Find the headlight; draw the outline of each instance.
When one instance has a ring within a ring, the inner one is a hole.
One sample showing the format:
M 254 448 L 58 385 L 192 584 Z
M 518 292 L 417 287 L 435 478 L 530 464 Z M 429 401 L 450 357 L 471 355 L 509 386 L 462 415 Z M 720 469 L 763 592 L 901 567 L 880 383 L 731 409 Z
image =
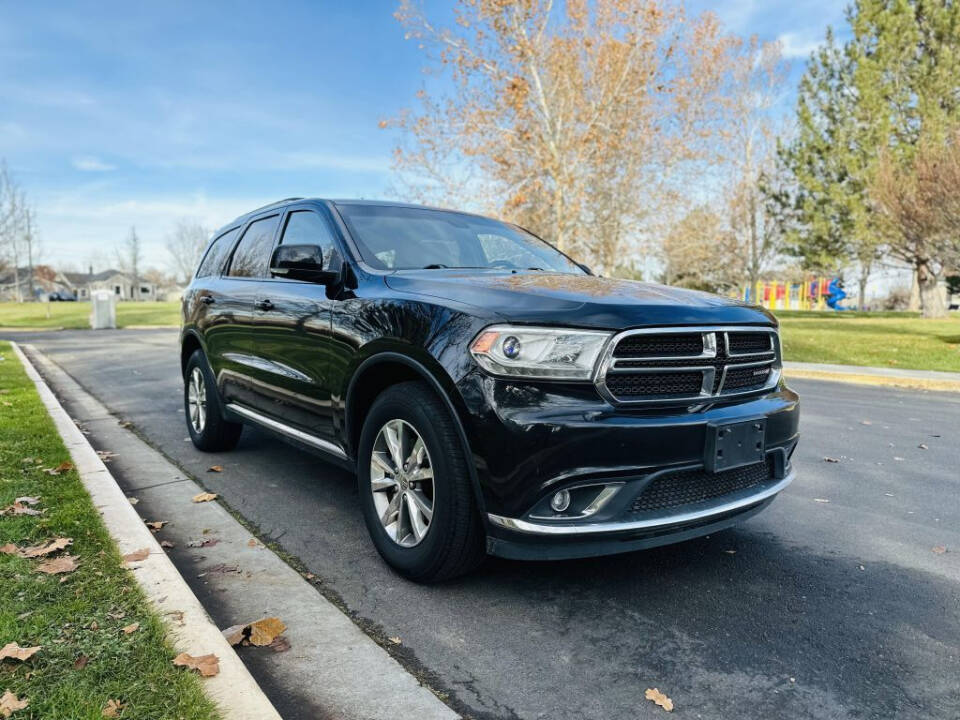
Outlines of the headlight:
M 489 327 L 482 331 L 470 346 L 471 353 L 480 366 L 492 374 L 520 378 L 542 378 L 564 380 L 590 380 L 597 359 L 612 333 L 583 330 L 499 325 Z

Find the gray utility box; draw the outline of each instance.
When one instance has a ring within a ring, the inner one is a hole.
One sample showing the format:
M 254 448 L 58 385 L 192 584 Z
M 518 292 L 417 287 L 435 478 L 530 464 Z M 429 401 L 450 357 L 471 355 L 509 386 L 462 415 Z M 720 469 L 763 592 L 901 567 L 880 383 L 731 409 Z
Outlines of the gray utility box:
M 91 306 L 90 323 L 92 329 L 111 329 L 116 328 L 116 295 L 108 290 L 96 290 L 91 293 Z

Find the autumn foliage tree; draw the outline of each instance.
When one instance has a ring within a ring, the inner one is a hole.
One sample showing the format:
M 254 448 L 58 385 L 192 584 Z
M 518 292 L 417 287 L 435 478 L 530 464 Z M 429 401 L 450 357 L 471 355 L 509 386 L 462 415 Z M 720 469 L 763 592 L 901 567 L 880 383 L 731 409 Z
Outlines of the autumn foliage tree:
M 724 113 L 723 88 L 735 39 L 724 35 L 712 14 L 688 19 L 680 8 L 655 0 L 515 0 L 458 0 L 453 27 L 437 27 L 412 0 L 404 0 L 397 14 L 409 36 L 418 40 L 438 68 L 449 72 L 453 88 L 443 97 L 420 91 L 418 107 L 381 124 L 405 131 L 395 158 L 409 194 L 423 201 L 471 205 L 518 222 L 603 272 L 612 273 L 622 266 L 646 224 L 682 191 L 683 180 L 692 163 L 712 159 Z

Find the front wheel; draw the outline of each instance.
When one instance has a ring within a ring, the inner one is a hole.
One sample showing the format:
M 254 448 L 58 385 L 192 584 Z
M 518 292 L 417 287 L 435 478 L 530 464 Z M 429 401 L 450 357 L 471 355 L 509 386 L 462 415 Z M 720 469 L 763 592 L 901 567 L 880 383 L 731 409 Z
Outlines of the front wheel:
M 188 429 L 192 442 L 198 449 L 209 452 L 232 450 L 239 440 L 242 430 L 242 424 L 228 421 L 223 417 L 222 406 L 212 373 L 201 350 L 196 350 L 191 356 L 186 366 L 184 380 L 184 410 Z
M 485 538 L 474 495 L 466 458 L 454 422 L 447 409 L 432 390 L 421 382 L 407 382 L 388 388 L 373 403 L 362 428 L 358 457 L 358 481 L 361 504 L 368 530 L 379 553 L 397 571 L 416 582 L 435 582 L 465 574 L 479 565 L 485 556 Z

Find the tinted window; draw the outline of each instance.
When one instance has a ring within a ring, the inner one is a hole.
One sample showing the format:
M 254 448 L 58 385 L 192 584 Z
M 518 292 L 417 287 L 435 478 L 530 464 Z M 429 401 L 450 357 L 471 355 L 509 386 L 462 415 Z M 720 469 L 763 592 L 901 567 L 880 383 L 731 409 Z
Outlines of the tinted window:
M 328 264 L 331 252 L 334 247 L 334 240 L 327 222 L 317 213 L 310 211 L 296 211 L 289 214 L 281 242 L 282 244 L 291 245 L 303 244 L 320 246 L 321 248 L 324 265 Z
M 197 277 L 202 277 L 221 274 L 224 260 L 239 232 L 239 227 L 225 233 L 213 241 L 197 272 Z
M 408 269 L 434 267 L 537 269 L 576 274 L 584 273 L 575 263 L 551 246 L 519 228 L 491 219 L 454 212 L 408 207 L 353 204 L 344 203 L 337 206 L 364 260 L 377 269 Z
M 228 275 L 235 277 L 266 277 L 268 273 L 270 257 L 273 247 L 273 240 L 280 216 L 272 216 L 255 221 L 250 224 L 237 247 L 230 265 Z

